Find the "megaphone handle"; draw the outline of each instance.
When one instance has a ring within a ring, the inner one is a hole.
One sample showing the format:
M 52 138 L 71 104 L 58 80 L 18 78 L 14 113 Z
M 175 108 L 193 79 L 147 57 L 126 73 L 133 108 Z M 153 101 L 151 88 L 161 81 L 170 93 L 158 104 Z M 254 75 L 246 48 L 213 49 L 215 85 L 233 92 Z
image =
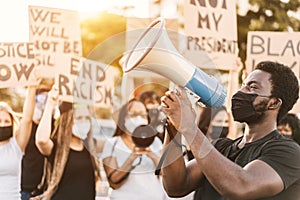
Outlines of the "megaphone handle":
M 179 144 L 175 138 L 174 137 L 172 129 L 175 130 L 176 130 L 173 125 L 171 125 L 165 120 L 167 119 L 164 119 L 165 123 L 165 126 L 167 130 L 168 134 L 170 138 L 176 145 L 181 147 L 185 145 L 183 145 Z M 168 145 L 166 149 L 164 151 L 160 159 L 155 171 L 155 175 L 159 175 L 160 173 L 160 171 L 162 167 L 163 163 L 168 152 L 170 147 L 170 145 Z M 185 151 L 183 154 L 184 157 L 185 153 Z

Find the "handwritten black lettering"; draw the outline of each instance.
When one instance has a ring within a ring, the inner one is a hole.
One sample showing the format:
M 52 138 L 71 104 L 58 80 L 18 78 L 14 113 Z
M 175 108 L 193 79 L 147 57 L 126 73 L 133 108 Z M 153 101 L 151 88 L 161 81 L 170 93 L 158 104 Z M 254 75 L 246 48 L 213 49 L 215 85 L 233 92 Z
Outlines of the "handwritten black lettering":
M 29 76 L 34 68 L 35 64 L 34 66 L 34 63 L 30 63 L 32 64 L 29 66 L 27 64 L 21 63 L 20 64 L 16 65 L 18 64 L 14 64 L 13 67 L 17 76 L 18 80 L 18 82 L 21 78 L 23 74 L 26 78 L 27 81 L 29 77 Z
M 5 65 L 1 64 L 3 65 L 0 65 L 0 81 L 5 81 L 9 80 L 11 76 L 11 72 L 9 67 Z
M 228 40 L 224 38 L 218 39 L 220 38 L 206 37 L 201 37 L 201 38 L 189 36 L 187 42 L 187 48 L 188 50 L 201 51 L 205 51 L 209 53 L 220 52 L 232 54 L 236 54 L 237 48 L 237 41 L 233 40 Z
M 46 22 L 50 23 L 59 24 L 61 20 L 59 18 L 61 14 L 62 13 L 57 12 L 53 12 L 47 11 L 43 9 L 36 8 L 32 8 L 31 10 L 30 8 L 30 14 L 33 20 L 36 22 L 40 21 L 41 22 Z

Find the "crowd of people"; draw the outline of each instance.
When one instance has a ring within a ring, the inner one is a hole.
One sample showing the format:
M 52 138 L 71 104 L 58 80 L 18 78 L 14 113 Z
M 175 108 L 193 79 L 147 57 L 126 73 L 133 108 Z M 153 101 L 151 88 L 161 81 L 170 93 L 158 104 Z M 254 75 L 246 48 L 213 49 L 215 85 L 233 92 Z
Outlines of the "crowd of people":
M 243 85 L 231 98 L 231 108 L 202 107 L 200 116 L 197 115 L 184 89 L 180 87 L 166 92 L 164 96 L 158 96 L 155 91 L 147 91 L 129 100 L 119 109 L 113 136 L 106 139 L 103 147 L 97 148 L 97 142 L 93 134 L 93 123 L 91 109 L 88 105 L 65 102 L 60 102 L 57 88 L 51 84 L 46 87 L 38 79 L 36 85 L 28 86 L 21 116 L 15 113 L 7 103 L 0 101 L 0 199 L 11 200 L 92 200 L 96 199 L 99 182 L 107 179 L 110 189 L 109 199 L 140 199 L 144 200 L 191 199 L 200 200 L 235 199 L 287 199 L 296 200 L 300 199 L 300 121 L 296 114 L 289 112 L 299 98 L 299 84 L 297 78 L 290 68 L 278 63 L 266 61 L 258 64 L 255 69 L 244 81 Z M 243 136 L 235 138 L 228 138 L 230 131 L 229 120 L 231 114 L 235 121 L 245 124 Z M 104 173 L 99 172 L 102 165 Z M 55 117 L 57 111 L 59 116 Z

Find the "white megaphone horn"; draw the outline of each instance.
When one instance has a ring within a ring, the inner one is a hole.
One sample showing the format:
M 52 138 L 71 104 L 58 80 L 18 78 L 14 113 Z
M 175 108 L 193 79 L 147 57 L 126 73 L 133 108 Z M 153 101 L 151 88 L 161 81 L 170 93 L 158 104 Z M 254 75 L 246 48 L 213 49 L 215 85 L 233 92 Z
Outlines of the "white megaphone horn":
M 187 88 L 200 97 L 200 101 L 207 106 L 216 107 L 220 107 L 225 103 L 226 94 L 223 87 L 219 84 L 215 78 L 210 76 L 183 58 L 183 56 L 179 54 L 171 42 L 165 29 L 165 20 L 162 18 L 158 18 L 152 22 L 142 34 L 134 46 L 133 49 L 125 54 L 125 60 L 123 66 L 123 71 L 126 73 L 134 69 L 154 72 L 167 78 L 174 83 L 180 86 Z M 160 24 L 159 29 L 154 27 Z

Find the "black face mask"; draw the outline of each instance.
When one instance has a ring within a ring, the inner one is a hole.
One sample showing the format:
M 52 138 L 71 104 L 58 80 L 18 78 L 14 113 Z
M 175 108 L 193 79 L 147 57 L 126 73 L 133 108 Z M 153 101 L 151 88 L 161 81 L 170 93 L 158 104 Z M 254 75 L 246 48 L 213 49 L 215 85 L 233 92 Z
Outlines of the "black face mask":
M 253 103 L 257 96 L 266 97 L 270 97 L 268 96 L 264 96 L 256 94 L 252 94 L 244 93 L 240 91 L 237 92 L 237 93 L 233 95 L 232 100 L 232 107 L 231 107 L 234 120 L 240 122 L 245 122 L 248 124 L 255 123 L 261 120 L 261 118 L 264 114 L 264 111 L 268 110 L 265 107 L 265 102 L 262 102 L 261 105 L 257 105 L 259 106 L 263 106 L 262 108 L 258 109 L 254 107 Z
M 212 126 L 212 131 L 209 133 L 208 133 L 211 139 L 214 139 L 212 140 L 219 138 L 225 138 L 228 134 L 229 129 L 228 127 L 218 126 Z
M 4 141 L 8 139 L 13 136 L 12 126 L 7 126 L 5 127 L 0 127 L 0 141 Z
M 282 134 L 283 135 L 287 138 L 292 139 L 293 139 L 292 135 Z

